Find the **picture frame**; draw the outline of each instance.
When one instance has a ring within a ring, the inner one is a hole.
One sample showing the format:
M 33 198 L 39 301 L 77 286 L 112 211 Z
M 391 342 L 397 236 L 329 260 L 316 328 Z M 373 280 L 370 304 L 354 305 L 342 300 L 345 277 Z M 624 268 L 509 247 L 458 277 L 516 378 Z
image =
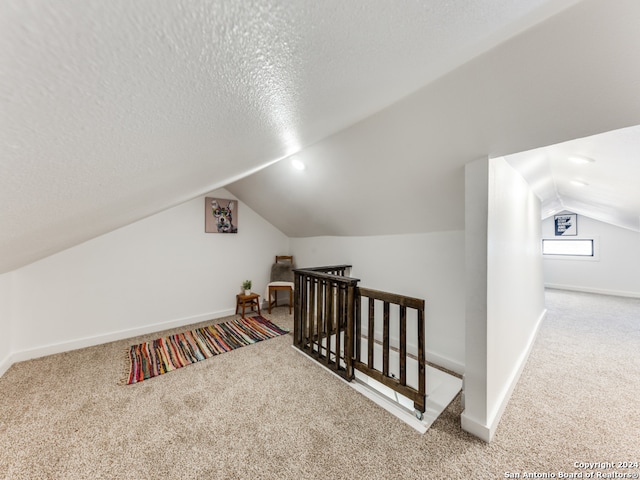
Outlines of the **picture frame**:
M 577 228 L 577 214 L 560 214 L 554 216 L 555 236 L 577 236 L 578 233 Z
M 226 199 L 214 197 L 205 197 L 205 233 L 214 233 L 233 234 L 238 233 L 238 201 L 233 199 Z

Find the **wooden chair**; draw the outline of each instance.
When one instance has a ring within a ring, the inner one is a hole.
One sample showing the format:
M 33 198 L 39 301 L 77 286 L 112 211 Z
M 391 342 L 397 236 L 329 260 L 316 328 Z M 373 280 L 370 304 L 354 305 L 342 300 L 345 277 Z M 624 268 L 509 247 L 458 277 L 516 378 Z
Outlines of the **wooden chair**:
M 267 301 L 269 314 L 273 305 L 277 307 L 278 291 L 289 291 L 289 314 L 292 313 L 294 278 L 293 270 L 294 266 L 293 256 L 276 256 L 274 265 L 272 265 L 270 281 L 266 288 L 265 297 Z

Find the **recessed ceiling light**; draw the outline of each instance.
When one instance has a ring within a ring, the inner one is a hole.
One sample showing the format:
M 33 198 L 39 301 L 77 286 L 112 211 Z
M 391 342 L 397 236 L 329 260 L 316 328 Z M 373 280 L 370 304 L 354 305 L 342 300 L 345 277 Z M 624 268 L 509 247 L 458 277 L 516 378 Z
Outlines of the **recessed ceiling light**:
M 573 163 L 582 164 L 594 163 L 596 161 L 593 159 L 588 157 L 580 156 L 570 156 L 569 158 Z
M 301 171 L 306 169 L 306 167 L 304 163 L 298 159 L 297 158 L 293 158 L 291 163 L 294 168 Z
M 584 186 L 588 186 L 589 184 L 583 181 L 577 180 L 572 180 L 571 183 L 572 184 L 575 186 L 584 187 Z

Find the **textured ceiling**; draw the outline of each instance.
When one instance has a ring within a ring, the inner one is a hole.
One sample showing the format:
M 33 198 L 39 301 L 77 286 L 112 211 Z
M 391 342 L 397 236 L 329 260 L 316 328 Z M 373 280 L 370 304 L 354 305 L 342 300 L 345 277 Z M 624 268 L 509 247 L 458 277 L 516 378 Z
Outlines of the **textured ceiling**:
M 292 169 L 289 161 L 281 161 L 226 187 L 290 237 L 329 235 L 370 235 L 431 232 L 464 229 L 464 165 L 479 158 L 495 158 L 561 142 L 640 124 L 640 62 L 640 2 L 633 0 L 610 1 L 584 1 L 506 41 L 379 112 L 293 155 L 308 166 L 303 173 Z M 563 207 L 633 229 L 638 221 L 637 159 L 634 134 L 627 133 L 602 144 L 575 143 L 568 151 L 587 152 L 600 160 L 582 171 L 593 184 L 578 198 L 574 187 L 558 180 L 557 191 L 565 199 Z M 553 169 L 538 162 L 536 176 L 525 175 L 534 184 L 552 185 L 550 194 L 555 198 L 554 178 L 560 179 L 570 174 L 554 165 Z M 619 140 L 632 149 L 624 154 L 626 146 L 617 146 Z
M 246 176 L 383 108 L 513 34 L 573 3 L 544 0 L 438 1 L 333 0 L 318 2 L 224 0 L 4 0 L 0 5 L 0 272 L 7 271 L 177 204 Z

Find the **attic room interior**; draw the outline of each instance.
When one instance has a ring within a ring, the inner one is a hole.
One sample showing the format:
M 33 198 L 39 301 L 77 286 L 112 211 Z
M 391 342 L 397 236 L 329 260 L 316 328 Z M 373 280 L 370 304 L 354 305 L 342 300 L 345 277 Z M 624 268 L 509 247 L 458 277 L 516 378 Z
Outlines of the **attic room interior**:
M 0 478 L 214 478 L 223 470 L 229 478 L 393 478 L 516 478 L 524 472 L 606 472 L 608 467 L 587 462 L 639 460 L 640 415 L 633 400 L 640 394 L 640 315 L 640 162 L 640 64 L 640 3 L 634 0 L 501 0 L 496 2 L 388 1 L 313 2 L 188 0 L 153 2 L 7 0 L 0 5 L 0 138 Z M 275 255 L 292 255 L 298 268 L 345 264 L 363 287 L 425 300 L 425 361 L 461 380 L 462 390 L 421 435 L 292 349 L 294 318 L 286 303 L 260 315 L 291 332 L 135 385 L 120 385 L 128 345 L 234 316 L 243 280 L 264 297 Z M 207 198 L 235 201 L 236 230 L 231 235 L 206 232 Z M 542 255 L 543 240 L 592 241 L 590 258 Z M 568 237 L 557 233 L 556 217 L 570 218 Z M 632 463 L 626 473 L 640 473 Z

